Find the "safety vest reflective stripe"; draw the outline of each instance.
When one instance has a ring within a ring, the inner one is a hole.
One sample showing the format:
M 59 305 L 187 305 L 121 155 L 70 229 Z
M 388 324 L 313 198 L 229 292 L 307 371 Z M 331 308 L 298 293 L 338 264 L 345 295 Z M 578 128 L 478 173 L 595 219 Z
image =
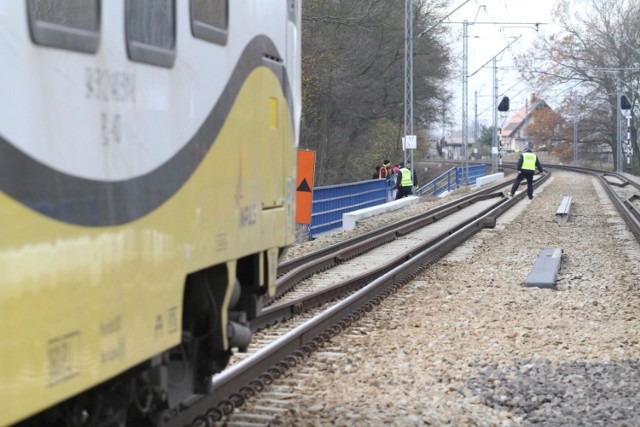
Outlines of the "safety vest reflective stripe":
M 536 161 L 537 157 L 536 154 L 532 153 L 523 153 L 523 158 L 522 167 L 520 167 L 524 170 L 528 170 L 535 171 L 536 167 Z
M 385 167 L 381 167 L 379 171 L 379 178 L 387 178 L 388 174 L 388 172 L 386 168 Z
M 410 170 L 406 168 L 402 168 L 401 170 L 400 168 L 401 177 L 402 175 L 400 186 L 405 187 L 411 187 L 413 183 L 412 179 L 411 172 Z

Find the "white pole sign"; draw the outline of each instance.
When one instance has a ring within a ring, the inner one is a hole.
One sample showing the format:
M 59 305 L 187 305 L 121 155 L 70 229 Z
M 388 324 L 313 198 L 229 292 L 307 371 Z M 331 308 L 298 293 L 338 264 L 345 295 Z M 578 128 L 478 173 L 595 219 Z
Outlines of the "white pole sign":
M 408 135 L 404 137 L 404 141 L 405 139 L 406 149 L 416 149 L 417 147 L 417 140 L 416 135 Z

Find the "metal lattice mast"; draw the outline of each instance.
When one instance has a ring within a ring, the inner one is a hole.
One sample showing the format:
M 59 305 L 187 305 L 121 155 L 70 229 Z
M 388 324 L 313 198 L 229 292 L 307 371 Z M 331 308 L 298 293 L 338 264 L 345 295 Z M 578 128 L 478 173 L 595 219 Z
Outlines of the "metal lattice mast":
M 578 166 L 578 121 L 577 98 L 577 92 L 572 92 L 573 103 L 574 111 L 574 115 L 573 122 L 574 120 L 573 133 L 573 166 Z
M 494 56 L 492 60 L 493 64 L 492 70 L 493 72 L 493 121 L 492 144 L 492 174 L 501 170 L 501 157 L 500 160 L 500 167 L 498 163 L 498 155 L 501 155 L 501 140 L 499 143 L 498 138 L 499 138 L 497 125 L 498 121 L 498 91 L 497 74 L 496 57 Z
M 404 94 L 405 101 L 404 110 L 404 136 L 409 135 L 413 135 L 413 125 L 414 121 L 413 112 L 413 11 L 412 4 L 413 0 L 405 0 L 405 71 Z M 404 163 L 407 164 L 407 151 L 403 149 L 404 157 Z
M 468 21 L 464 19 L 463 26 L 463 56 L 462 61 L 463 65 L 462 74 L 462 141 L 463 145 L 462 149 L 463 159 L 463 169 L 462 184 L 467 186 L 468 182 L 468 102 Z
M 621 83 L 620 78 L 618 73 L 616 76 L 616 166 L 615 171 L 620 174 L 623 170 L 622 166 L 623 162 L 622 158 L 621 139 Z

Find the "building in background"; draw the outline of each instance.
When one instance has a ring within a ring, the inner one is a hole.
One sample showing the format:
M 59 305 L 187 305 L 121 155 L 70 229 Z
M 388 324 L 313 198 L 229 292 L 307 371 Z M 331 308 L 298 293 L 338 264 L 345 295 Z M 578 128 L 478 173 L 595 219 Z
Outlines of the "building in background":
M 545 101 L 537 97 L 532 92 L 531 96 L 521 108 L 507 120 L 498 132 L 502 142 L 503 150 L 508 152 L 519 151 L 527 147 L 534 148 L 530 144 L 529 126 L 535 122 L 536 113 L 541 110 L 546 109 L 553 111 Z

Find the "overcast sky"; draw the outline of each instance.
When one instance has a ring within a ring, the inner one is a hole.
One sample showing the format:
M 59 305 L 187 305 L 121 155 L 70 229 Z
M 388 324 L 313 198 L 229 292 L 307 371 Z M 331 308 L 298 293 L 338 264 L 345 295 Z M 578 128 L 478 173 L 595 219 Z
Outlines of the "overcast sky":
M 551 13 L 556 0 L 470 0 L 450 16 L 442 25 L 449 25 L 451 33 L 450 46 L 454 53 L 455 69 L 459 70 L 458 77 L 451 83 L 456 95 L 455 105 L 451 106 L 455 120 L 460 124 L 462 116 L 462 43 L 463 21 L 468 21 L 468 74 L 478 72 L 468 79 L 468 110 L 469 124 L 475 119 L 475 92 L 477 92 L 478 112 L 478 119 L 481 124 L 491 125 L 493 118 L 493 57 L 496 57 L 498 88 L 499 95 L 505 92 L 510 97 L 511 111 L 519 109 L 533 90 L 520 80 L 519 75 L 515 67 L 513 52 L 524 52 L 539 34 L 555 32 Z M 451 0 L 450 12 L 463 4 L 466 0 Z M 515 42 L 501 54 L 498 54 L 512 42 Z M 498 118 L 498 126 L 502 119 Z M 520 35 L 520 39 L 514 41 Z

